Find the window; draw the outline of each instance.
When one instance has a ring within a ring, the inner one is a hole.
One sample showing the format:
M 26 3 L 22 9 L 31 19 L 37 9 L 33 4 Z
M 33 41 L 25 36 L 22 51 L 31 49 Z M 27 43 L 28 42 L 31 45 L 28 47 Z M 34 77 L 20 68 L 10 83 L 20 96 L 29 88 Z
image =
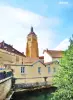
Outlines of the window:
M 25 73 L 25 67 L 21 67 L 21 73 Z
M 49 74 L 51 70 L 49 66 L 48 68 L 48 72 Z
M 53 68 L 53 72 L 56 72 L 56 68 Z
M 41 67 L 38 67 L 38 73 L 41 73 Z
M 16 62 L 19 62 L 19 58 L 20 57 L 16 56 Z

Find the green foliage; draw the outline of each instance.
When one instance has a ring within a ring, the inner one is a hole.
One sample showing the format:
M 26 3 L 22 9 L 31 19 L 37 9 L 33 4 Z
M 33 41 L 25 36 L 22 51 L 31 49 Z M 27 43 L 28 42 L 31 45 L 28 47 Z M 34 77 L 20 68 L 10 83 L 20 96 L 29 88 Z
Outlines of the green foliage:
M 58 88 L 54 94 L 53 92 L 53 98 L 52 96 L 51 100 L 73 100 L 73 36 L 70 40 L 70 47 L 69 45 L 68 50 L 65 51 L 63 57 L 60 62 L 60 66 L 55 76 L 54 80 L 54 84 L 57 88 L 58 86 Z

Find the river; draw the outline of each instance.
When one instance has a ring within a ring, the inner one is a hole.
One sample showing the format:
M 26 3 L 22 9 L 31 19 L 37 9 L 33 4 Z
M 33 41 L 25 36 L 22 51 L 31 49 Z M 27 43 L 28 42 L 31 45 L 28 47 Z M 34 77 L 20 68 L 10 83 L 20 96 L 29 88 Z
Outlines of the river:
M 14 93 L 14 95 L 13 95 L 11 100 L 50 100 L 51 96 L 51 93 L 55 91 L 55 88 L 49 88 L 47 89 L 38 90 L 31 92 L 26 92 Z

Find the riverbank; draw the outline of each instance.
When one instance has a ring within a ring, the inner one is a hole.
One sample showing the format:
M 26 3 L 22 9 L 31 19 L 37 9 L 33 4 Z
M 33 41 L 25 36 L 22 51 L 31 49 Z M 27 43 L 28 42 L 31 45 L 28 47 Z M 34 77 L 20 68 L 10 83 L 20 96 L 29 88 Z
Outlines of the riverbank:
M 51 93 L 55 91 L 56 89 L 56 87 L 49 87 L 51 88 L 47 88 L 37 89 L 33 91 L 27 91 L 15 92 L 10 100 L 49 100 L 47 99 L 51 100 L 49 98 L 51 97 Z
M 11 90 L 6 97 L 6 99 L 4 100 L 10 100 L 11 99 L 13 94 L 14 94 L 14 91 L 11 92 Z

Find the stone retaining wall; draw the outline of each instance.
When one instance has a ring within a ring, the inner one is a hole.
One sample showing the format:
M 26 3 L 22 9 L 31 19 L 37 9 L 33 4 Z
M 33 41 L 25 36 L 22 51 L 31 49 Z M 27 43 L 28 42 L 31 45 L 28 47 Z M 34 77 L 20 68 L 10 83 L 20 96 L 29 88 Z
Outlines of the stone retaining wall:
M 1 80 L 0 81 L 0 100 L 4 100 L 9 91 L 10 91 L 12 83 L 11 82 L 11 77 Z

